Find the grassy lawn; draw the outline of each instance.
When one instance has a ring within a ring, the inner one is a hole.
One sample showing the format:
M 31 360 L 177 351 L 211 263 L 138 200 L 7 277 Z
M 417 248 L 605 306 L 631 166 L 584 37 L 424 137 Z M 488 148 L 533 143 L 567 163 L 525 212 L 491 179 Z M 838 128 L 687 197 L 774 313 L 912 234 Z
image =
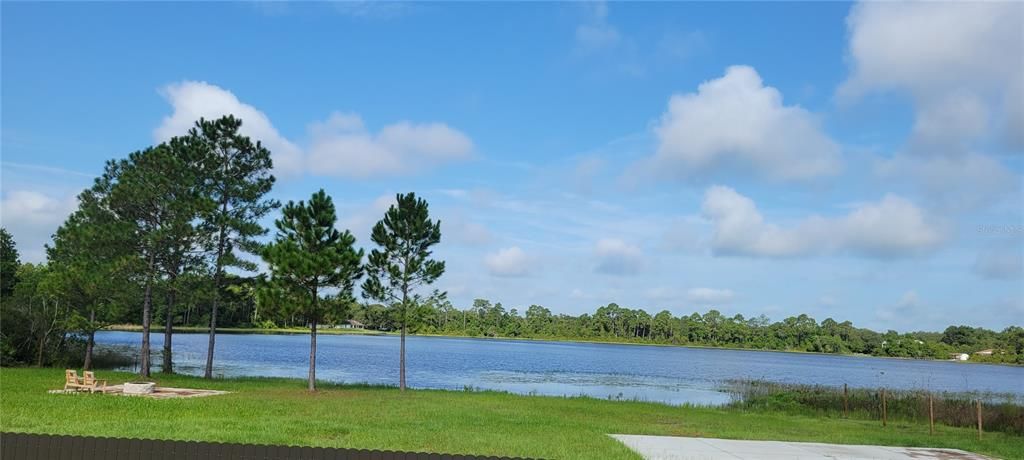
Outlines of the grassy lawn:
M 193 377 L 157 375 L 153 380 L 165 386 L 227 390 L 233 394 L 192 399 L 160 400 L 102 395 L 52 395 L 45 392 L 63 385 L 63 369 L 0 368 L 0 427 L 3 431 L 339 447 L 571 459 L 576 458 L 640 458 L 605 433 L 698 436 L 743 439 L 807 441 L 856 444 L 957 448 L 1007 458 L 1024 458 L 1024 438 L 990 432 L 979 442 L 974 430 L 938 426 L 936 435 L 929 435 L 927 425 L 895 422 L 884 428 L 877 422 L 700 408 L 682 408 L 649 403 L 510 395 L 492 392 L 460 392 L 425 390 L 400 391 L 389 387 L 343 386 L 324 384 L 316 395 L 307 393 L 304 381 L 288 379 L 223 379 L 208 381 Z M 119 383 L 133 378 L 132 374 L 101 372 L 99 376 Z

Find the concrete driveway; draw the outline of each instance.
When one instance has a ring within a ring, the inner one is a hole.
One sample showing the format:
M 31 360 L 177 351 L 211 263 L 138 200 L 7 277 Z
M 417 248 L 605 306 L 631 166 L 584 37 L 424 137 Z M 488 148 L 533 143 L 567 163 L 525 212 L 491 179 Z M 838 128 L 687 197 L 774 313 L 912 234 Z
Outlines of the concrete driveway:
M 933 459 L 938 460 L 989 460 L 988 457 L 960 450 L 931 448 L 915 448 L 794 442 L 730 440 L 710 438 L 701 438 L 610 434 L 647 460 L 764 460 L 803 459 L 808 460 L 833 459 L 910 460 Z

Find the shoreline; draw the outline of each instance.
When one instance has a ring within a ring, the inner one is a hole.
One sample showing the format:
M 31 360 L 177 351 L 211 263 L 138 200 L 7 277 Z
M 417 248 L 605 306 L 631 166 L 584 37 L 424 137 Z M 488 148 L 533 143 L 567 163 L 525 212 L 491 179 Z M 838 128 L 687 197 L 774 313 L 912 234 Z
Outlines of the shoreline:
M 698 349 L 743 351 L 848 357 L 939 362 L 949 362 L 958 364 L 991 365 L 1017 367 L 1024 367 L 1024 365 L 1006 362 L 994 362 L 964 361 L 945 359 L 879 356 L 856 353 L 828 353 L 799 350 L 782 350 L 687 344 L 655 343 L 644 343 L 627 341 L 521 337 L 495 337 L 440 334 L 425 334 L 407 333 L 407 336 L 434 338 L 445 338 L 485 340 L 561 343 L 671 347 Z M 308 335 L 310 330 L 303 328 L 281 328 L 273 329 L 228 327 L 230 328 L 217 328 L 217 333 L 230 334 L 275 335 Z M 317 335 L 399 336 L 394 332 L 363 329 L 318 329 Z M 142 326 L 131 324 L 120 324 L 107 326 L 101 331 L 142 332 Z M 191 326 L 183 326 L 172 329 L 176 333 L 209 333 L 209 327 Z M 163 334 L 163 325 L 153 324 L 150 334 Z

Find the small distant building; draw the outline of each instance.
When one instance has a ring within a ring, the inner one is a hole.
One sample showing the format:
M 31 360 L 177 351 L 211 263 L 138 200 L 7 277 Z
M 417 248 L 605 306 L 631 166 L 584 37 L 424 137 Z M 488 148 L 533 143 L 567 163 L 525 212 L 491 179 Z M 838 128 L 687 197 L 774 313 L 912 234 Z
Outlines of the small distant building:
M 364 329 L 365 325 L 358 321 L 353 319 L 349 319 L 342 324 L 341 327 L 347 329 Z
M 984 350 L 978 351 L 974 353 L 974 355 L 983 356 L 991 356 L 995 350 L 991 349 L 986 349 Z
M 953 353 L 952 355 L 951 353 L 951 358 L 955 361 L 968 361 L 970 356 L 966 353 Z

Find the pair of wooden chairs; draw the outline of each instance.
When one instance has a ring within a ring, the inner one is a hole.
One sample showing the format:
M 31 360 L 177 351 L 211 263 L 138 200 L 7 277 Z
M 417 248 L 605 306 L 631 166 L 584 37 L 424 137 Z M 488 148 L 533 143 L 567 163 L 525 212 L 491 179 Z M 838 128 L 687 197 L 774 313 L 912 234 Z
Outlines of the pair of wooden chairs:
M 66 369 L 66 380 L 64 390 L 87 391 L 91 393 L 99 391 L 101 393 L 106 391 L 107 381 L 95 378 L 94 372 L 90 371 L 84 371 L 83 377 L 79 378 L 75 369 Z

